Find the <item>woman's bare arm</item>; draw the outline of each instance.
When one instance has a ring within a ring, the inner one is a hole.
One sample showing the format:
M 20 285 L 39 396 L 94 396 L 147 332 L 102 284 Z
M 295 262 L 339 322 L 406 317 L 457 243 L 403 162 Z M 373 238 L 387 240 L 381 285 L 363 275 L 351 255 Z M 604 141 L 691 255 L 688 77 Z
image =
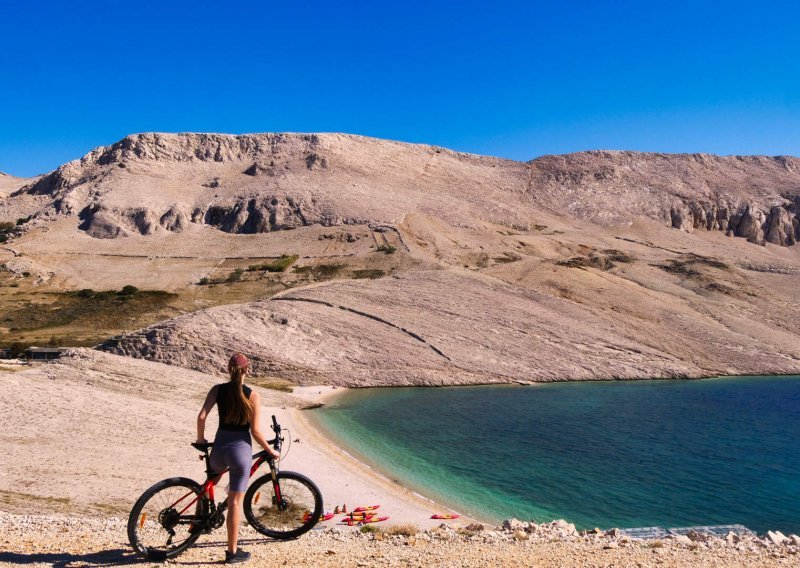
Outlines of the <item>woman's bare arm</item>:
M 253 390 L 250 395 L 249 399 L 253 405 L 253 417 L 251 423 L 251 435 L 260 445 L 276 459 L 280 457 L 280 454 L 273 449 L 268 443 L 264 437 L 261 431 L 260 395 Z
M 215 404 L 217 397 L 218 385 L 211 388 L 199 413 L 197 419 L 197 438 L 196 443 L 206 443 L 207 441 L 204 435 L 206 419 L 209 413 Z

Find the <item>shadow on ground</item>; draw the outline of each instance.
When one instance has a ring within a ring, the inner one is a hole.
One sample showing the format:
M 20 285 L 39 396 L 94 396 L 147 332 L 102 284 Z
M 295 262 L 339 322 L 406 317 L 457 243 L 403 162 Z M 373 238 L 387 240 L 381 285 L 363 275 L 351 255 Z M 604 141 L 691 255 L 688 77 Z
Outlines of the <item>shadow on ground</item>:
M 78 566 L 120 566 L 140 563 L 142 559 L 136 556 L 131 549 L 111 549 L 83 554 L 61 553 L 56 552 L 50 553 L 34 553 L 0 552 L 0 563 L 27 565 L 35 563 L 49 564 L 56 568 L 74 568 Z
M 119 566 L 148 563 L 152 564 L 154 560 L 147 560 L 138 556 L 129 548 L 116 548 L 80 554 L 52 552 L 38 553 L 0 552 L 0 563 L 25 565 L 36 564 L 47 564 L 57 568 L 65 568 Z M 192 548 L 209 549 L 217 549 L 219 553 L 219 563 L 223 562 L 225 546 L 225 541 L 214 541 L 195 544 Z M 185 557 L 179 556 L 178 558 L 170 560 L 170 564 L 193 565 L 215 563 L 215 560 L 181 560 Z M 273 541 L 262 539 L 240 539 L 239 545 L 244 547 L 259 544 L 264 544 Z

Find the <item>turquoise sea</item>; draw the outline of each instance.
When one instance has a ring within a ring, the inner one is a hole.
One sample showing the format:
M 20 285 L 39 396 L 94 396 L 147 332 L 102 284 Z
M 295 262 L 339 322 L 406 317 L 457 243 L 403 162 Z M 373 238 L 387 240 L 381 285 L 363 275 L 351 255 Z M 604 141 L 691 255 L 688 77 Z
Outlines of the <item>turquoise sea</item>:
M 758 532 L 774 529 L 800 534 L 800 377 L 740 377 L 689 381 L 659 381 L 568 383 L 515 386 L 367 389 L 349 391 L 315 413 L 318 423 L 337 441 L 396 480 L 464 512 L 492 521 L 510 517 L 541 521 L 564 518 L 583 528 L 707 525 L 741 523 Z

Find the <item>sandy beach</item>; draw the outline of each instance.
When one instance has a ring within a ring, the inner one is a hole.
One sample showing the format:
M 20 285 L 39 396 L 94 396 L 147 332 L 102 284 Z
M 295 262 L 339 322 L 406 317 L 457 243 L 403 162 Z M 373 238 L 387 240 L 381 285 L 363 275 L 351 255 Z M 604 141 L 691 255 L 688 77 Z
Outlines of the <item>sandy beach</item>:
M 202 464 L 188 444 L 193 438 L 196 413 L 207 390 L 221 378 L 160 364 L 81 349 L 55 363 L 0 371 L 4 395 L 0 400 L 0 440 L 7 458 L 0 462 L 0 565 L 105 566 L 138 562 L 127 542 L 124 526 L 132 503 L 148 487 L 162 478 L 179 475 L 203 479 Z M 445 523 L 428 518 L 449 509 L 421 497 L 346 453 L 313 427 L 305 407 L 330 399 L 339 389 L 312 387 L 291 394 L 258 388 L 265 405 L 265 423 L 274 412 L 293 443 L 287 444 L 281 468 L 303 473 L 316 481 L 324 496 L 325 508 L 380 504 L 382 513 L 391 516 L 376 533 L 363 533 L 357 528 L 326 521 L 297 541 L 276 543 L 243 526 L 241 543 L 255 554 L 256 564 L 338 566 L 342 564 L 402 566 L 771 566 L 792 565 L 800 548 L 800 538 L 730 537 L 636 541 L 614 532 L 580 534 L 567 521 L 539 524 L 515 521 L 498 528 L 465 517 Z M 216 564 L 223 553 L 224 531 L 216 531 L 171 563 L 199 565 Z M 212 437 L 216 424 L 208 423 L 207 437 Z
M 220 378 L 163 365 L 81 349 L 57 363 L 38 365 L 0 373 L 5 393 L 0 403 L 0 440 L 8 457 L 0 466 L 0 510 L 17 513 L 90 513 L 105 516 L 126 515 L 137 496 L 157 480 L 181 474 L 201 481 L 204 467 L 188 444 L 194 440 L 195 417 L 206 391 Z M 281 468 L 305 474 L 316 482 L 322 491 L 326 511 L 333 511 L 336 505 L 354 507 L 379 504 L 391 523 L 413 523 L 424 529 L 440 523 L 429 518 L 433 513 L 451 513 L 451 509 L 431 501 L 398 484 L 327 440 L 315 427 L 301 408 L 316 404 L 341 391 L 327 387 L 300 388 L 292 394 L 256 387 L 264 400 L 263 430 L 271 438 L 268 422 L 273 414 L 287 431 Z M 206 437 L 212 440 L 217 425 L 215 411 L 207 424 Z M 37 425 L 27 418 L 39 412 L 43 404 L 49 410 Z

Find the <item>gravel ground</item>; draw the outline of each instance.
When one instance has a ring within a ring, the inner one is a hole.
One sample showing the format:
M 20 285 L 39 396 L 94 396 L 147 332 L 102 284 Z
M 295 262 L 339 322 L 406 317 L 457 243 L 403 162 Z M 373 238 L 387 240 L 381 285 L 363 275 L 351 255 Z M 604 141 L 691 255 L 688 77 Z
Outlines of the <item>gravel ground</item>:
M 606 534 L 576 535 L 572 526 L 562 520 L 547 524 L 509 523 L 505 529 L 487 527 L 482 530 L 472 530 L 444 525 L 409 536 L 392 535 L 387 532 L 364 534 L 355 528 L 327 526 L 292 542 L 277 542 L 262 538 L 246 526 L 242 531 L 242 548 L 253 552 L 252 566 L 443 566 L 632 567 L 661 566 L 721 567 L 798 566 L 798 546 L 790 539 L 780 544 L 771 543 L 768 538 L 712 539 L 642 541 Z M 142 563 L 132 552 L 127 542 L 124 520 L 66 516 L 37 516 L 0 513 L 0 567 L 17 565 L 70 567 L 126 565 Z M 199 566 L 219 564 L 224 554 L 224 529 L 201 539 L 196 545 L 170 564 Z

